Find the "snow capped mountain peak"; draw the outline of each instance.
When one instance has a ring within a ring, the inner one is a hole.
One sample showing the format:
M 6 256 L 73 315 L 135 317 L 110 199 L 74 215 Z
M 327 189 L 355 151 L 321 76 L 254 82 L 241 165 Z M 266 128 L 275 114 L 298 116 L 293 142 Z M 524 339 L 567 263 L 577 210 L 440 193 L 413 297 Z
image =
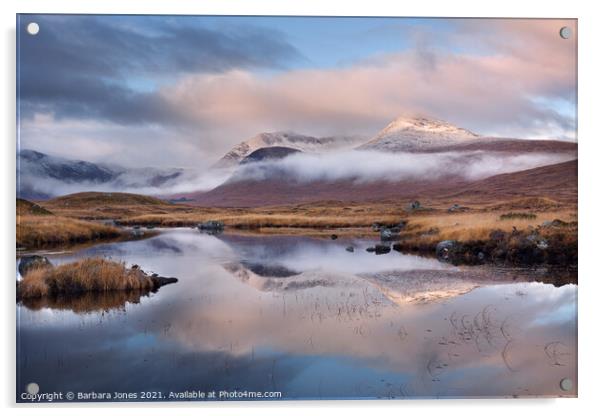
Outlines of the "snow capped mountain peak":
M 422 116 L 400 116 L 394 120 L 382 130 L 380 134 L 388 134 L 400 131 L 414 130 L 415 131 L 421 131 L 429 133 L 435 133 L 460 136 L 467 136 L 471 138 L 477 138 L 478 135 L 467 130 L 456 126 L 445 121 L 430 117 Z
M 397 118 L 390 123 L 373 138 L 368 142 L 358 147 L 358 149 L 365 150 L 390 151 L 404 151 L 417 150 L 435 146 L 455 144 L 460 142 L 478 139 L 480 136 L 466 129 L 454 125 L 445 121 L 430 117 L 422 116 L 408 116 L 404 115 Z
M 304 152 L 321 152 L 345 148 L 352 148 L 363 141 L 361 138 L 344 136 L 320 137 L 309 136 L 289 131 L 279 131 L 275 132 L 263 132 L 235 146 L 218 161 L 217 166 L 222 167 L 232 166 L 237 164 L 249 155 L 260 148 L 273 147 L 285 147 Z
M 352 136 L 315 137 L 288 131 L 263 132 L 235 146 L 219 160 L 216 166 L 221 168 L 235 166 L 252 153 L 258 149 L 272 147 L 285 147 L 303 152 L 316 153 L 321 153 L 334 150 L 355 148 L 361 150 L 390 151 L 396 152 L 413 151 L 436 146 L 442 146 L 479 139 L 480 136 L 466 129 L 458 127 L 445 121 L 421 115 L 404 115 L 397 118 L 390 123 L 373 138 L 367 142 L 360 137 Z

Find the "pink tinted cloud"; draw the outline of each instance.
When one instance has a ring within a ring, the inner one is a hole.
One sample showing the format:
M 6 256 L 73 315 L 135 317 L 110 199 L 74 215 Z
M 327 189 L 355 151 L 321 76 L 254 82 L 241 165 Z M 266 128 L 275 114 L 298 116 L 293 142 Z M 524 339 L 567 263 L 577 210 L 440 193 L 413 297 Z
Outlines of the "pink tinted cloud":
M 455 20 L 456 29 L 443 40 L 427 34 L 412 48 L 405 52 L 377 57 L 342 68 L 295 70 L 269 75 L 234 70 L 221 74 L 202 74 L 189 76 L 160 91 L 168 104 L 187 118 L 215 134 L 219 131 L 225 134 L 230 130 L 251 135 L 264 130 L 293 129 L 316 134 L 373 134 L 401 113 L 421 112 L 452 121 L 481 133 L 523 137 L 572 137 L 573 117 L 541 103 L 573 100 L 576 86 L 575 75 L 576 39 L 562 40 L 558 33 L 561 26 L 570 26 L 576 34 L 575 21 L 541 20 Z

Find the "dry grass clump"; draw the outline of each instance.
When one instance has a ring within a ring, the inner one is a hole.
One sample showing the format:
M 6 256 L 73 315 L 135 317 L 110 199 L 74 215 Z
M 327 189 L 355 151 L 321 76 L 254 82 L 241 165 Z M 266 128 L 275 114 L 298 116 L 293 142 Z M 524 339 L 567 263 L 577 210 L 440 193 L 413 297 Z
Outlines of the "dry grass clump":
M 118 228 L 100 223 L 81 220 L 51 215 L 21 215 L 17 217 L 16 236 L 16 241 L 17 245 L 29 248 L 33 248 L 54 245 L 79 243 L 99 239 L 114 238 L 120 236 L 121 232 Z
M 537 215 L 532 213 L 526 212 L 509 212 L 501 215 L 500 214 L 500 219 L 502 220 L 517 219 L 528 219 L 526 220 L 538 218 L 537 217 Z
M 19 283 L 17 291 L 18 298 L 36 298 L 50 295 L 55 296 L 63 294 L 79 294 L 89 292 L 105 292 L 117 290 L 134 291 L 151 291 L 154 287 L 152 279 L 137 269 L 127 269 L 124 263 L 116 262 L 101 258 L 87 258 L 76 262 L 49 268 L 41 268 L 30 271 Z

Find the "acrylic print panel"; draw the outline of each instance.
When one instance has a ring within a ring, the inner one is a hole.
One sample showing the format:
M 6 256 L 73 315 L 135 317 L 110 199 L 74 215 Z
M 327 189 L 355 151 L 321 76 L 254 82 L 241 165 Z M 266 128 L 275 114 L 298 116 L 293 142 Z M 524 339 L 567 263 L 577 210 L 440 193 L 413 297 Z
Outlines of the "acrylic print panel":
M 512 19 L 63 15 L 18 15 L 17 292 L 17 402 L 457 398 L 462 397 L 573 397 L 577 395 L 577 255 L 576 20 Z

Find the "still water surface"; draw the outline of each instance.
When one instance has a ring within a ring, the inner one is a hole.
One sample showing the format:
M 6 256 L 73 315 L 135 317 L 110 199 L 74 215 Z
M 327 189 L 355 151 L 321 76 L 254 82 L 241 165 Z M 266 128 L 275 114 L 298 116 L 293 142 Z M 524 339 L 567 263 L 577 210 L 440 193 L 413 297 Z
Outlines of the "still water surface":
M 17 396 L 31 381 L 39 384 L 41 392 L 134 392 L 160 392 L 165 400 L 170 392 L 199 391 L 221 391 L 280 392 L 284 399 L 511 396 L 576 396 L 577 284 L 549 285 L 545 270 L 527 274 L 514 271 L 450 266 L 431 259 L 394 252 L 378 256 L 364 251 L 373 242 L 365 240 L 330 240 L 293 236 L 265 236 L 205 235 L 191 229 L 171 229 L 145 240 L 104 244 L 71 253 L 58 253 L 48 256 L 56 264 L 87 256 L 107 256 L 165 276 L 177 277 L 180 281 L 146 297 L 120 293 L 101 297 L 88 296 L 75 300 L 57 300 L 17 305 Z M 563 377 L 573 380 L 572 390 L 565 392 L 559 388 Z M 350 244 L 355 252 L 345 251 Z

